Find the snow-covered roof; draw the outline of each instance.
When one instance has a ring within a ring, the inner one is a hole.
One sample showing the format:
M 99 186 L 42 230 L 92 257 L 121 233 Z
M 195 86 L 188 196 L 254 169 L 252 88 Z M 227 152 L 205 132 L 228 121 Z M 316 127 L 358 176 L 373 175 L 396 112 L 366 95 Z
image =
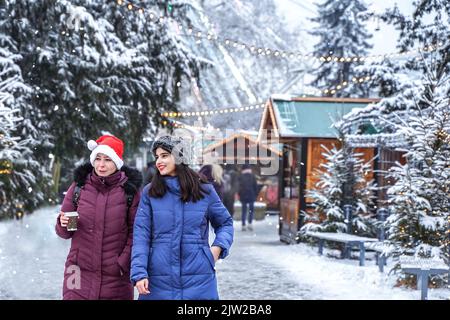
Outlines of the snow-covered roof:
M 388 134 L 390 133 L 381 133 L 377 134 L 352 134 L 346 135 L 347 143 L 352 147 L 360 147 L 373 148 L 383 146 L 391 148 L 395 148 L 402 147 L 406 145 L 405 137 L 398 133 Z
M 219 148 L 221 148 L 228 143 L 236 139 L 243 139 L 247 140 L 254 145 L 255 145 L 259 148 L 266 149 L 264 150 L 270 151 L 274 154 L 278 156 L 282 155 L 281 151 L 275 148 L 271 145 L 267 145 L 257 140 L 256 137 L 254 138 L 249 135 L 242 133 L 238 133 L 230 136 L 220 141 L 211 144 L 206 147 L 203 152 L 208 153 Z
M 351 112 L 345 115 L 341 121 L 337 124 L 344 132 L 348 140 L 349 144 L 355 147 L 373 147 L 382 146 L 392 148 L 403 148 L 408 145 L 405 137 L 401 132 L 397 132 L 396 127 L 400 124 L 408 122 L 408 119 L 419 116 L 420 112 L 416 106 L 399 101 L 395 98 L 385 98 L 377 103 L 371 104 L 363 108 L 355 109 Z M 367 134 L 359 129 L 365 126 L 369 126 L 377 131 L 371 134 Z
M 362 108 L 378 100 L 370 99 L 311 97 L 301 98 L 288 95 L 272 95 L 264 111 L 260 128 L 260 136 L 263 129 L 267 129 L 267 121 L 272 121 L 276 137 L 284 138 L 296 138 L 305 137 L 332 138 L 336 138 L 336 132 L 332 125 L 336 121 L 342 119 L 344 115 L 351 112 L 356 108 Z

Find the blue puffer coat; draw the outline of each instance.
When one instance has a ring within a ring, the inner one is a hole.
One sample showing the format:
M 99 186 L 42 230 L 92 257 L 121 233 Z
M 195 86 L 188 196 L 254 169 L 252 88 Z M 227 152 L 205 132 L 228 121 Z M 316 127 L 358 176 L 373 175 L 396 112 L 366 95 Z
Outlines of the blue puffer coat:
M 177 177 L 164 177 L 168 191 L 162 198 L 149 197 L 149 184 L 143 190 L 135 220 L 132 252 L 131 271 L 130 280 L 134 283 L 148 277 L 150 294 L 138 296 L 140 300 L 187 299 L 219 299 L 218 294 L 214 258 L 210 250 L 208 239 L 210 221 L 216 235 L 213 245 L 221 247 L 222 251 L 219 259 L 223 259 L 227 256 L 233 240 L 233 220 L 211 184 L 204 184 L 202 188 L 209 192 L 204 198 L 196 202 L 182 202 L 179 181 Z

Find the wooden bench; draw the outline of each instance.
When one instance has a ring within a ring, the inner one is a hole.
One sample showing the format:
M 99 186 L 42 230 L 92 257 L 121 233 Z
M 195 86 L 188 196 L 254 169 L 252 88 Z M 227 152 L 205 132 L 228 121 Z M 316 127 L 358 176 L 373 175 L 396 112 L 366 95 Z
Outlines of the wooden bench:
M 449 266 L 441 259 L 429 259 L 407 256 L 401 256 L 399 260 L 401 269 L 406 273 L 411 273 L 417 275 L 417 287 L 421 289 L 421 300 L 427 300 L 428 287 L 429 275 L 433 275 L 447 273 L 449 272 Z
M 373 238 L 362 237 L 354 235 L 342 233 L 315 232 L 306 232 L 306 235 L 315 238 L 319 239 L 319 254 L 322 255 L 323 251 L 324 242 L 327 241 L 344 243 L 345 247 L 344 251 L 346 251 L 354 247 L 359 248 L 359 265 L 364 267 L 365 255 L 365 242 L 376 242 L 380 240 Z

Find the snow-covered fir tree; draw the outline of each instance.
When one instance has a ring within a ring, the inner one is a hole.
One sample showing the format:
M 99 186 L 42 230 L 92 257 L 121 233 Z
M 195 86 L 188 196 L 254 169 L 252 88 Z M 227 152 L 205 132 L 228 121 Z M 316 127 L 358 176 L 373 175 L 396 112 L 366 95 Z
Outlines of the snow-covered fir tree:
M 0 220 L 3 218 L 12 216 L 23 203 L 21 196 L 21 191 L 13 181 L 17 174 L 23 174 L 23 172 L 15 172 L 15 165 L 17 160 L 21 158 L 21 149 L 19 145 L 18 137 L 13 136 L 14 127 L 23 119 L 17 116 L 18 111 L 5 106 L 0 98 Z M 4 84 L 5 80 L 2 81 L 0 76 L 0 96 L 4 95 L 1 88 Z
M 450 92 L 449 82 L 450 64 L 450 39 L 448 30 L 450 29 L 450 2 L 442 0 L 435 1 L 414 1 L 414 9 L 411 15 L 404 15 L 396 5 L 380 16 L 382 20 L 395 26 L 400 32 L 398 44 L 399 51 L 406 54 L 400 59 L 393 59 L 389 58 L 369 64 L 363 67 L 374 79 L 372 86 L 379 88 L 379 95 L 385 97 L 376 105 L 362 111 L 345 120 L 354 124 L 354 119 L 369 119 L 386 133 L 396 133 L 411 132 L 412 124 L 425 139 L 420 139 L 422 146 L 414 145 L 411 141 L 403 149 L 408 150 L 416 150 L 413 148 L 425 148 L 426 144 L 433 145 L 433 131 L 436 135 L 436 118 L 434 126 L 430 124 L 430 118 L 436 111 L 437 105 L 443 105 L 443 109 L 448 108 L 445 104 Z M 422 168 L 425 159 L 423 154 L 421 160 L 412 151 L 407 153 L 408 164 L 404 167 L 396 167 L 391 174 L 398 175 L 398 183 L 408 184 L 407 179 L 416 179 L 415 174 L 424 173 L 416 167 Z M 392 196 L 398 195 L 400 188 L 397 184 L 391 191 Z M 397 205 L 395 211 L 410 210 L 405 202 L 404 207 Z M 423 240 L 419 239 L 415 240 L 417 233 L 411 234 L 412 243 Z M 442 175 L 440 184 L 445 185 L 446 178 Z M 422 188 L 412 182 L 411 188 Z M 429 204 L 421 204 L 422 210 Z M 409 228 L 403 229 L 407 233 Z M 412 138 L 407 133 L 406 137 Z M 395 228 L 391 230 L 401 230 Z
M 318 11 L 318 16 L 310 19 L 317 24 L 311 34 L 319 37 L 319 41 L 314 47 L 313 55 L 322 59 L 320 65 L 315 71 L 315 78 L 311 84 L 316 87 L 329 89 L 328 96 L 347 97 L 367 97 L 368 93 L 365 88 L 353 83 L 352 80 L 355 74 L 355 67 L 358 61 L 354 61 L 353 58 L 367 55 L 369 50 L 372 46 L 368 41 L 372 36 L 367 30 L 361 17 L 367 10 L 366 4 L 361 0 L 328 0 L 317 3 Z M 352 61 L 346 61 L 351 57 Z
M 55 156 L 70 158 L 81 155 L 85 150 L 84 141 L 98 135 L 102 129 L 121 136 L 128 141 L 128 146 L 135 146 L 152 121 L 159 124 L 162 111 L 175 110 L 176 84 L 183 75 L 190 76 L 197 71 L 193 58 L 179 46 L 174 38 L 169 34 L 167 24 L 149 20 L 150 10 L 143 14 L 119 5 L 115 2 L 93 1 L 47 1 L 31 2 L 18 0 L 9 2 L 10 30 L 21 44 L 21 53 L 24 57 L 20 67 L 35 91 L 35 102 L 50 120 L 50 129 L 55 137 Z M 28 21 L 28 24 L 20 24 L 16 21 Z M 152 8 L 158 12 L 158 7 Z
M 360 86 L 365 87 L 368 93 L 368 97 L 390 97 L 402 91 L 410 89 L 413 84 L 411 80 L 408 76 L 408 72 L 405 64 L 408 63 L 401 59 L 394 60 L 390 58 L 380 59 L 355 67 L 355 74 L 356 78 L 369 77 L 369 80 L 364 82 Z
M 31 90 L 24 82 L 20 68 L 16 63 L 22 58 L 17 52 L 17 47 L 12 38 L 0 32 L 0 218 L 11 217 L 16 213 L 30 210 L 40 203 L 46 194 L 48 199 L 52 196 L 42 187 L 50 180 L 47 170 L 37 159 L 33 149 L 39 147 L 41 136 L 45 142 L 45 134 L 41 132 L 27 119 L 23 115 L 33 110 L 31 106 L 26 100 Z M 0 8 L 0 13 L 4 12 Z
M 346 122 L 353 126 L 370 121 L 382 134 L 379 138 L 383 140 L 383 134 L 394 136 L 398 136 L 399 141 L 405 139 L 400 150 L 405 152 L 406 165 L 395 165 L 389 173 L 395 183 L 389 190 L 389 203 L 392 214 L 387 223 L 391 240 L 395 245 L 394 257 L 398 257 L 405 254 L 411 254 L 427 257 L 444 257 L 448 260 L 448 222 L 448 143 L 445 139 L 448 129 L 448 118 L 450 86 L 450 36 L 450 2 L 443 0 L 434 1 L 413 1 L 414 8 L 411 15 L 404 15 L 396 5 L 380 16 L 382 20 L 395 26 L 400 32 L 398 44 L 399 51 L 405 54 L 399 59 L 388 58 L 362 67 L 373 76 L 372 88 L 379 88 L 379 94 L 384 97 L 380 102 L 357 112 L 346 118 Z M 398 270 L 400 266 L 397 262 L 393 270 Z M 399 280 L 405 281 L 404 275 L 400 274 Z
M 20 57 L 11 51 L 11 49 L 15 49 L 10 37 L 0 33 L 0 111 L 1 109 L 0 118 L 1 116 L 0 125 L 0 147 L 0 159 L 10 159 L 17 158 L 17 150 L 16 150 L 18 138 L 13 136 L 13 131 L 17 126 L 19 121 L 23 120 L 18 115 L 20 111 L 17 108 L 13 109 L 15 107 L 15 93 L 20 90 L 23 92 L 29 90 L 29 89 L 23 82 L 20 69 L 16 62 Z
M 307 223 L 302 227 L 300 232 L 312 231 L 350 233 L 361 235 L 372 236 L 376 236 L 375 221 L 370 210 L 374 204 L 373 202 L 376 188 L 373 180 L 367 179 L 367 175 L 371 168 L 371 164 L 362 159 L 362 154 L 356 153 L 345 143 L 345 137 L 341 134 L 340 139 L 341 147 L 333 146 L 332 150 L 322 146 L 325 151 L 323 154 L 326 160 L 320 166 L 316 173 L 319 179 L 314 188 L 307 191 L 306 197 L 311 198 L 315 217 L 314 222 Z M 344 205 L 352 205 L 352 216 L 350 221 L 348 221 L 344 211 Z
M 13 110 L 3 104 L 2 100 L 7 100 L 1 98 L 1 97 L 5 95 L 1 88 L 6 84 L 4 79 L 0 84 L 0 192 L 0 197 L 2 205 L 2 210 L 8 195 L 5 194 L 5 185 L 9 179 L 9 176 L 12 172 L 12 162 L 16 159 L 20 157 L 20 153 L 17 147 L 18 139 L 13 136 L 13 131 L 18 122 L 23 120 L 17 116 L 18 110 Z
M 8 35 L 17 46 L 17 53 L 21 58 L 16 62 L 22 73 L 24 82 L 33 90 L 27 97 L 28 107 L 21 108 L 21 115 L 25 119 L 29 130 L 33 127 L 40 139 L 40 145 L 32 148 L 34 154 L 44 167 L 50 163 L 49 156 L 54 155 L 56 164 L 62 164 L 62 176 L 70 180 L 74 162 L 86 157 L 86 141 L 97 137 L 105 131 L 120 136 L 126 143 L 126 153 L 135 150 L 144 134 L 150 129 L 161 123 L 163 111 L 175 111 L 178 94 L 177 84 L 182 76 L 189 78 L 198 76 L 198 67 L 195 59 L 174 34 L 169 32 L 170 22 L 152 19 L 151 15 L 159 17 L 162 13 L 160 8 L 151 1 L 140 2 L 144 10 L 143 14 L 135 7 L 131 11 L 124 3 L 120 5 L 114 1 L 107 2 L 98 0 L 84 1 L 47 0 L 41 1 L 12 0 L 6 2 L 2 10 L 1 33 Z M 28 136 L 26 129 L 20 135 Z
M 395 180 L 395 184 L 388 189 L 389 199 L 388 203 L 392 214 L 386 223 L 389 228 L 389 238 L 395 246 L 393 253 L 395 258 L 404 255 L 413 255 L 426 258 L 442 258 L 449 262 L 450 202 L 450 103 L 448 95 L 450 84 L 450 74 L 437 81 L 436 71 L 428 70 L 422 91 L 420 105 L 425 108 L 420 108 L 416 114 L 397 126 L 399 132 L 405 136 L 407 143 L 405 157 L 407 162 L 403 165 L 398 164 L 390 169 L 390 176 Z M 398 262 L 393 270 L 400 268 Z M 399 279 L 405 279 L 402 274 Z
M 450 40 L 448 33 L 450 26 L 450 3 L 445 0 L 438 0 L 434 1 L 413 1 L 414 9 L 411 15 L 405 15 L 396 5 L 379 16 L 381 20 L 396 27 L 400 33 L 398 44 L 399 53 L 406 54 L 399 57 L 387 56 L 381 60 L 377 59 L 374 61 L 370 60 L 363 65 L 356 68 L 357 75 L 367 75 L 371 77 L 371 81 L 366 84 L 375 91 L 376 95 L 387 98 L 380 101 L 376 109 L 382 114 L 390 114 L 398 110 L 416 109 L 421 105 L 420 98 L 416 96 L 418 85 L 431 65 L 436 72 L 437 81 L 450 72 Z M 418 105 L 413 101 L 420 101 Z

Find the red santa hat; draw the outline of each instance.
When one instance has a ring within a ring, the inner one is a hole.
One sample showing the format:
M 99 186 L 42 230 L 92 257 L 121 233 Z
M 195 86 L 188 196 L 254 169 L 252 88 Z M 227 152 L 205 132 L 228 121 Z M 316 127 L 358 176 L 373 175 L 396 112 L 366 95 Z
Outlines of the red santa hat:
M 95 141 L 90 139 L 87 144 L 90 151 L 92 151 L 90 157 L 90 162 L 94 167 L 94 161 L 98 153 L 106 154 L 115 164 L 119 170 L 120 170 L 123 165 L 123 153 L 124 145 L 122 140 L 110 135 L 105 135 L 100 137 Z

